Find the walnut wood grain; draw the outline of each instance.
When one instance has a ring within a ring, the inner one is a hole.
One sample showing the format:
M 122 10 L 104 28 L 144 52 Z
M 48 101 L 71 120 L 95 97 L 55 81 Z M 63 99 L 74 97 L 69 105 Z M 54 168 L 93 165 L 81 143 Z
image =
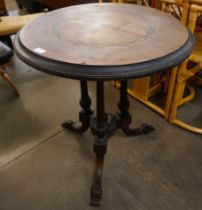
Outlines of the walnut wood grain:
M 50 59 L 76 64 L 93 65 L 122 65 L 148 61 L 149 60 L 160 58 L 180 48 L 186 41 L 188 37 L 188 33 L 186 29 L 181 23 L 171 16 L 157 10 L 140 6 L 133 6 L 126 4 L 87 4 L 89 5 L 73 6 L 51 12 L 39 18 L 28 25 L 20 32 L 20 39 L 23 40 L 23 45 L 33 53 L 37 53 L 35 49 L 40 48 L 46 51 L 39 55 Z
M 16 39 L 16 53 L 27 63 L 41 70 L 58 76 L 79 79 L 90 79 L 94 80 L 101 79 L 121 79 L 133 78 L 147 75 L 176 65 L 185 59 L 191 53 L 193 42 L 192 37 L 185 26 L 173 17 L 163 12 L 154 9 L 136 5 L 122 4 L 105 3 L 101 4 L 86 4 L 77 6 L 73 6 L 51 12 L 38 18 L 23 28 Z

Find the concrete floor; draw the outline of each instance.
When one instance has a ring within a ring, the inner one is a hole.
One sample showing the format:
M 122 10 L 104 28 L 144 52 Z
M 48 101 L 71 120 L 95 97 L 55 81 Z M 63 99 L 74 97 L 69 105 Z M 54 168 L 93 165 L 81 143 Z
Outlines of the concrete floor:
M 61 122 L 65 120 L 78 118 L 79 104 L 79 85 L 77 81 L 60 78 L 48 75 L 35 70 L 28 66 L 15 57 L 7 66 L 8 72 L 12 77 L 18 88 L 21 95 L 18 99 L 6 84 L 0 79 L 0 125 L 0 210 L 74 210 L 94 209 L 89 204 L 89 195 L 93 174 L 95 157 L 93 151 L 93 138 L 89 130 L 81 136 L 68 131 L 64 131 L 60 126 Z M 136 137 L 126 137 L 119 131 L 110 139 L 104 167 L 103 186 L 104 193 L 101 207 L 98 209 L 110 210 L 202 210 L 202 140 L 201 136 L 188 132 L 169 124 L 161 117 L 135 100 L 130 99 L 131 111 L 135 125 L 145 122 L 152 124 L 157 130 L 149 134 Z M 116 112 L 119 91 L 112 87 L 109 83 L 105 83 L 106 89 L 106 111 L 111 112 Z M 181 112 L 185 116 L 192 116 L 192 121 L 195 116 L 195 111 L 201 117 L 201 97 L 198 97 L 186 107 L 192 107 L 192 112 L 184 107 Z M 95 88 L 94 83 L 90 82 L 90 94 L 93 100 L 93 109 L 95 106 Z M 199 123 L 198 116 L 195 122 Z M 202 117 L 200 122 L 202 126 Z

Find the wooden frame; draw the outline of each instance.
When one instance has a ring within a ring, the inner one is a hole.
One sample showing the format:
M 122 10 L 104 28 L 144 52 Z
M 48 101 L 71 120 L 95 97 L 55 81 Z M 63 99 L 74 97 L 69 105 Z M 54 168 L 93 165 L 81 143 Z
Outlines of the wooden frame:
M 194 88 L 187 83 L 188 79 L 189 79 L 195 75 L 198 71 L 202 70 L 202 59 L 193 50 L 193 52 L 187 60 L 180 65 L 177 77 L 176 83 L 175 90 L 171 107 L 171 111 L 169 117 L 169 122 L 173 124 L 175 124 L 185 129 L 195 133 L 202 134 L 202 128 L 196 127 L 188 124 L 178 119 L 177 118 L 177 111 L 178 107 L 185 103 L 189 101 L 195 96 L 195 92 Z M 189 21 L 188 25 L 193 34 L 195 29 L 198 13 L 202 13 L 202 6 L 192 4 L 190 7 Z M 190 89 L 190 93 L 187 97 L 183 97 L 186 85 Z M 191 61 L 198 64 L 192 68 L 188 68 L 188 62 Z M 202 55 L 202 48 L 196 50 L 200 50 L 201 54 L 199 55 Z M 196 44 L 197 46 L 197 41 Z
M 151 77 L 146 77 L 138 79 L 133 80 L 133 84 L 131 88 L 128 89 L 128 93 L 133 97 L 140 101 L 161 115 L 166 119 L 168 119 L 170 111 L 172 100 L 175 85 L 178 69 L 178 67 L 174 67 L 171 71 L 170 73 L 165 74 L 165 77 L 161 77 L 157 75 L 156 76 L 156 81 L 151 87 Z M 182 2 L 182 0 L 161 0 L 161 10 L 166 11 L 168 5 L 175 5 L 183 9 L 180 19 L 183 24 L 186 25 L 187 21 L 189 5 L 187 2 Z M 167 91 L 166 98 L 165 107 L 163 108 L 160 107 L 149 100 L 151 96 L 155 95 L 157 93 L 161 90 L 163 89 L 163 87 L 166 93 Z
M 0 76 L 1 76 L 3 80 L 5 80 L 14 91 L 17 96 L 19 96 L 19 93 L 16 87 L 9 76 L 8 75 L 5 71 L 3 67 L 1 65 L 0 68 Z
M 0 19 L 0 36 L 10 35 L 14 34 L 21 29 L 24 25 L 33 20 L 37 17 L 43 14 L 44 13 L 39 13 L 35 14 L 26 15 L 18 16 L 1 16 Z

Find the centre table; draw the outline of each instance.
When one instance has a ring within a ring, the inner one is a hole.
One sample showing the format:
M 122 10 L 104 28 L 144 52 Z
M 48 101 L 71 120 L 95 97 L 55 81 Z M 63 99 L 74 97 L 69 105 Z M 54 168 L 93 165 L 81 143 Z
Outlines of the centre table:
M 127 4 L 105 3 L 101 4 L 87 4 L 68 7 L 50 12 L 41 16 L 27 25 L 16 35 L 15 42 L 15 50 L 18 56 L 25 62 L 35 68 L 44 72 L 61 77 L 80 80 L 81 92 L 80 104 L 83 110 L 79 113 L 79 124 L 72 121 L 66 121 L 61 125 L 65 128 L 79 133 L 85 132 L 90 127 L 94 138 L 94 151 L 96 155 L 96 164 L 94 178 L 91 190 L 91 195 L 90 204 L 99 207 L 102 194 L 102 186 L 101 184 L 104 161 L 104 157 L 106 153 L 108 138 L 114 134 L 117 129 L 121 129 L 126 135 L 133 136 L 141 134 L 145 134 L 153 130 L 152 126 L 144 123 L 139 128 L 131 128 L 131 116 L 129 112 L 129 101 L 127 95 L 127 79 L 143 77 L 157 72 L 164 71 L 179 64 L 188 57 L 192 50 L 193 46 L 193 38 L 188 29 L 172 16 L 158 10 L 142 6 Z M 105 111 L 104 104 L 104 82 L 110 80 L 119 80 L 121 85 L 120 88 L 120 100 L 118 104 L 119 113 L 115 114 L 110 114 Z M 89 96 L 87 82 L 88 80 L 95 81 L 97 85 L 97 102 L 96 111 L 91 110 L 91 100 Z

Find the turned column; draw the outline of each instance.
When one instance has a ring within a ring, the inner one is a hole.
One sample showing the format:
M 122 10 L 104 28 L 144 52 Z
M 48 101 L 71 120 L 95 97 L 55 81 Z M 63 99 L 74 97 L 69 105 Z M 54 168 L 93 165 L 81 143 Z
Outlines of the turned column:
M 95 206 L 99 206 L 102 195 L 102 176 L 104 161 L 104 156 L 106 152 L 107 148 L 107 142 L 108 138 L 107 131 L 107 118 L 105 114 L 104 107 L 104 82 L 102 81 L 98 81 L 97 84 L 97 100 L 96 121 L 96 125 L 94 126 L 95 130 L 95 134 L 94 151 L 96 155 L 96 164 L 94 176 L 94 179 L 91 191 L 91 205 Z
M 91 104 L 91 100 L 89 96 L 88 91 L 87 81 L 85 80 L 81 80 L 80 83 L 81 96 L 80 100 L 80 104 L 82 108 L 82 109 L 79 113 L 79 124 L 72 121 L 66 121 L 61 125 L 66 129 L 67 129 L 75 131 L 79 133 L 83 133 L 84 132 L 89 128 L 90 124 L 90 116 L 91 116 L 93 112 L 90 108 Z

